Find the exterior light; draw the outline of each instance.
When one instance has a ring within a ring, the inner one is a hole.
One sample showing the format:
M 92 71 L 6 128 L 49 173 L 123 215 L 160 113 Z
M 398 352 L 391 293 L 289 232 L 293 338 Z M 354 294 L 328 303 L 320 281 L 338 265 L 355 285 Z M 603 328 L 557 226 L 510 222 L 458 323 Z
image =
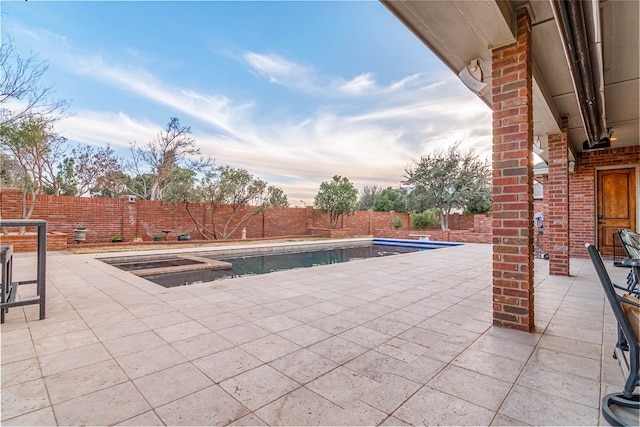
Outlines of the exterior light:
M 478 58 L 471 60 L 470 64 L 461 70 L 458 75 L 461 80 L 465 85 L 468 88 L 475 93 L 480 96 L 484 95 L 488 89 L 488 85 L 482 81 L 484 80 L 482 70 L 480 66 L 482 60 Z

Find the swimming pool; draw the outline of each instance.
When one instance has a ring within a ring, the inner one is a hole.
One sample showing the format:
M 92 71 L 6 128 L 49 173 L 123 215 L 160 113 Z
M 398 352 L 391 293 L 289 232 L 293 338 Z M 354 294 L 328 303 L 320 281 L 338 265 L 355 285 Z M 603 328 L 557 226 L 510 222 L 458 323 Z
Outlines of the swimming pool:
M 181 254 L 171 254 L 148 256 L 106 258 L 102 261 L 126 271 L 142 276 L 146 279 L 165 287 L 172 287 L 236 277 L 269 273 L 277 271 L 339 263 L 375 257 L 381 257 L 434 249 L 444 246 L 457 245 L 444 242 L 420 242 L 411 240 L 383 239 L 365 239 L 359 241 L 335 243 L 324 247 L 320 244 L 302 245 L 288 245 L 257 249 L 233 250 L 222 252 L 204 252 Z

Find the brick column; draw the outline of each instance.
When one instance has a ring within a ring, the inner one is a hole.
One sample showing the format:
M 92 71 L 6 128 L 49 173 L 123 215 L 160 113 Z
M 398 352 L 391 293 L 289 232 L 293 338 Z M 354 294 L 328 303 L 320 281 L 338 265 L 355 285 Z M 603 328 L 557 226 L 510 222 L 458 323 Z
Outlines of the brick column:
M 549 275 L 569 276 L 569 249 L 570 245 L 569 228 L 569 178 L 567 137 L 568 125 L 568 117 L 562 117 L 562 133 L 548 136 L 548 147 L 549 169 L 547 187 L 548 185 L 548 215 L 545 219 L 544 227 L 549 239 Z
M 531 54 L 531 22 L 528 13 L 523 8 L 519 13 L 517 23 L 517 41 L 513 44 L 494 49 L 492 53 L 493 117 L 493 317 L 493 325 L 531 332 L 534 326 L 533 260 L 534 246 L 533 223 L 533 155 L 532 61 Z
M 137 228 L 137 202 L 129 202 L 129 195 L 121 197 L 122 203 L 122 235 L 127 241 L 131 241 L 138 233 Z

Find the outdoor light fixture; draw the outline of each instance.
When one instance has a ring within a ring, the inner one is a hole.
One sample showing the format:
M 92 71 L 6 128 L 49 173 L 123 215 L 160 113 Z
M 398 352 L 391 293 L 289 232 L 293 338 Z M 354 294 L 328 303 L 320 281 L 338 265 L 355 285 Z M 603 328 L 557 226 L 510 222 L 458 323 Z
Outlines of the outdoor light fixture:
M 612 142 L 616 142 L 617 138 L 613 136 L 613 131 L 611 127 L 606 127 L 606 136 L 601 139 L 595 144 L 591 143 L 587 140 L 583 142 L 583 151 L 590 150 L 595 150 L 607 148 L 610 148 Z
M 540 156 L 544 151 L 542 148 L 542 144 L 539 136 L 537 136 L 536 139 L 533 144 L 533 151 L 536 155 Z
M 482 61 L 479 58 L 471 60 L 470 64 L 461 70 L 458 75 L 467 88 L 468 88 L 475 93 L 480 96 L 484 95 L 488 89 L 488 85 L 483 82 L 483 73 L 480 65 Z

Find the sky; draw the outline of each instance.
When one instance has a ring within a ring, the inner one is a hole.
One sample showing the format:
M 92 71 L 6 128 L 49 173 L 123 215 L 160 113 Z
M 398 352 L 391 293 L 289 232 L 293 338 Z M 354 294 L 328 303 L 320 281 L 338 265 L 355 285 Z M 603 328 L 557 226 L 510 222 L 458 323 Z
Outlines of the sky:
M 481 157 L 491 158 L 491 110 L 461 83 L 456 74 L 439 61 L 399 20 L 378 1 L 43 1 L 1 0 L 0 13 L 2 38 L 11 37 L 16 51 L 23 56 L 35 54 L 49 65 L 41 83 L 54 86 L 56 98 L 70 101 L 66 116 L 56 124 L 56 131 L 72 143 L 112 147 L 120 157 L 127 158 L 131 142 L 140 145 L 152 141 L 174 116 L 190 129 L 202 154 L 213 157 L 216 164 L 243 168 L 272 185 L 282 188 L 292 206 L 310 205 L 322 182 L 329 182 L 334 175 L 346 177 L 361 191 L 364 186 L 399 187 L 406 169 L 422 156 L 460 142 L 463 149 L 473 148 Z

